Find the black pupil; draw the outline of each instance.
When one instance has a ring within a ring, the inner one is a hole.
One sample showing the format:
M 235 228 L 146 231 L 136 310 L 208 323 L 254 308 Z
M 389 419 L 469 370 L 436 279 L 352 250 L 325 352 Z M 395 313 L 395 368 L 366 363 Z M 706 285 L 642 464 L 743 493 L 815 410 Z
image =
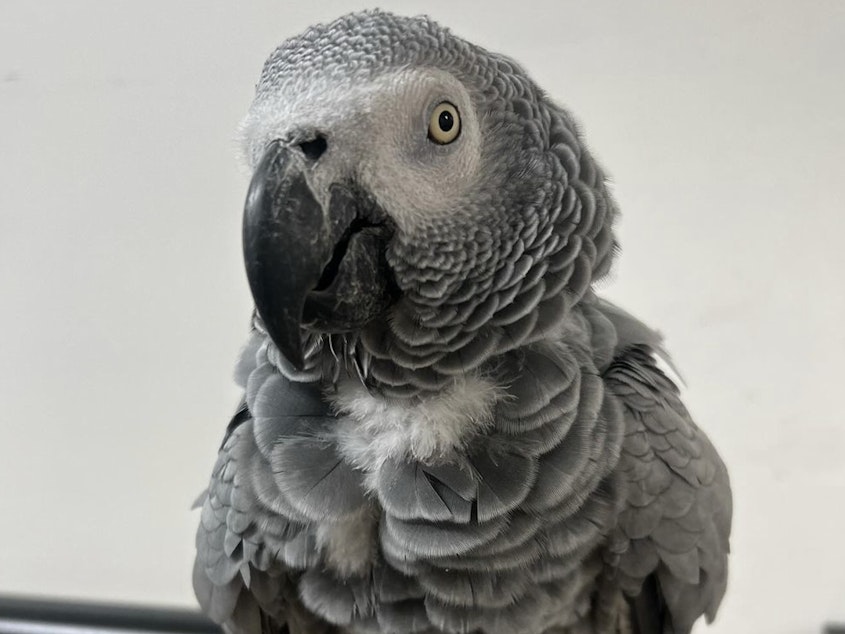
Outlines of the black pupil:
M 438 124 L 441 130 L 445 132 L 449 132 L 453 128 L 454 124 L 454 119 L 452 115 L 449 111 L 444 111 L 440 113 L 438 120 Z

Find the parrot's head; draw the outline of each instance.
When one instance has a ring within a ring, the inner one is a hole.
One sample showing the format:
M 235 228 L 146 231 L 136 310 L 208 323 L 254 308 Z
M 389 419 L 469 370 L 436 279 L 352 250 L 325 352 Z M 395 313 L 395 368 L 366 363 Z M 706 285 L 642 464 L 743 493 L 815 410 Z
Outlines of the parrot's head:
M 608 271 L 615 243 L 610 225 L 615 212 L 600 169 L 583 146 L 570 116 L 551 102 L 514 62 L 464 41 L 427 18 L 406 18 L 375 11 L 349 15 L 285 41 L 267 60 L 257 86 L 256 97 L 242 125 L 243 152 L 252 174 L 244 215 L 244 251 L 249 282 L 262 325 L 288 361 L 301 369 L 320 346 L 308 344 L 338 336 L 355 341 L 358 353 L 367 356 L 367 378 L 400 391 L 428 388 L 484 363 L 490 357 L 552 334 L 595 279 Z

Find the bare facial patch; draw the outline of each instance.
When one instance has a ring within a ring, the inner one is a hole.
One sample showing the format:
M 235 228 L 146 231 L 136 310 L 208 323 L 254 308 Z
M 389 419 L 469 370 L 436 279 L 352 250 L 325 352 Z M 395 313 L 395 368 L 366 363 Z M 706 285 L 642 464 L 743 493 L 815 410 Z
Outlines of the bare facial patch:
M 479 124 L 471 97 L 464 86 L 451 74 L 435 69 L 422 68 L 411 70 L 394 70 L 365 81 L 318 76 L 280 86 L 273 92 L 259 94 L 241 126 L 242 156 L 248 167 L 252 168 L 268 143 L 276 139 L 293 144 L 318 135 L 326 139 L 327 149 L 309 172 L 309 183 L 316 192 L 325 191 L 332 183 L 353 180 L 367 190 L 391 216 L 400 230 L 408 231 L 462 210 L 461 199 L 475 184 L 482 151 Z M 430 132 L 431 116 L 442 103 L 451 104 L 460 118 L 460 134 L 447 145 L 431 139 Z

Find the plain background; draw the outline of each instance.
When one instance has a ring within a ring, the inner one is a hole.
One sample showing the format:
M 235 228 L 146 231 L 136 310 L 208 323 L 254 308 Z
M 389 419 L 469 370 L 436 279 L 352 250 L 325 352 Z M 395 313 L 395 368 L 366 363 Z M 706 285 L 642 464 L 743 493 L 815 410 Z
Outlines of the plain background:
M 238 398 L 229 372 L 247 332 L 250 303 L 240 255 L 240 214 L 248 176 L 235 163 L 235 127 L 247 108 L 263 59 L 278 43 L 313 23 L 365 6 L 354 2 L 292 3 L 0 2 L 0 524 L 0 592 L 194 606 L 189 580 L 197 515 L 188 509 L 206 481 L 227 420 Z M 845 2 L 572 3 L 381 2 L 402 14 L 428 13 L 467 38 L 520 60 L 540 84 L 580 119 L 590 145 L 611 174 L 623 215 L 619 230 L 624 252 L 603 292 L 662 330 L 688 384 L 687 402 L 730 466 L 736 503 L 730 588 L 713 633 L 819 633 L 823 621 L 845 620 L 845 371 L 845 250 Z

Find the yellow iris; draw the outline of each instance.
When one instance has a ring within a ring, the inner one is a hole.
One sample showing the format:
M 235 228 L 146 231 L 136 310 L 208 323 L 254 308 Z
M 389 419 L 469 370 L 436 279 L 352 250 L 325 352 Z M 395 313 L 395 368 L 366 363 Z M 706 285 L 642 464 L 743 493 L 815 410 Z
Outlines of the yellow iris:
M 443 145 L 450 143 L 456 139 L 460 132 L 460 116 L 456 107 L 452 104 L 448 102 L 441 102 L 432 112 L 429 123 L 429 138 L 436 143 Z

